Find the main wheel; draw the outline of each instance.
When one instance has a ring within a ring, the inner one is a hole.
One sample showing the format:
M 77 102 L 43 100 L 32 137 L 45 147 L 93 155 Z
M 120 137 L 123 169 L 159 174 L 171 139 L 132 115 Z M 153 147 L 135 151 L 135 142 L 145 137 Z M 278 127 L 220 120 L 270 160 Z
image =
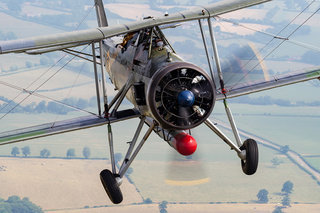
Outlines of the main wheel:
M 119 187 L 114 174 L 112 174 L 112 172 L 106 169 L 100 172 L 100 179 L 104 188 L 110 199 L 114 204 L 118 204 L 122 202 L 123 198 L 122 193 Z
M 240 148 L 240 150 L 245 150 L 246 152 L 246 160 L 241 160 L 241 164 L 243 172 L 248 175 L 253 175 L 256 171 L 258 166 L 259 156 L 258 151 L 258 147 L 256 141 L 252 139 L 246 139 L 243 144 Z

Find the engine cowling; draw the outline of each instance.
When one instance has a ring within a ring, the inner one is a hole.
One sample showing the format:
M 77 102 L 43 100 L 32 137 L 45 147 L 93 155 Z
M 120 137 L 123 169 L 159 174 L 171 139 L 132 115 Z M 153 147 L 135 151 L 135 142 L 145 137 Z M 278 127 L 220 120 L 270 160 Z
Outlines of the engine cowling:
M 178 129 L 182 130 L 194 128 L 206 120 L 211 113 L 215 104 L 216 94 L 214 83 L 204 70 L 194 65 L 186 62 L 174 62 L 159 70 L 153 75 L 147 91 L 147 102 L 154 117 L 164 129 Z

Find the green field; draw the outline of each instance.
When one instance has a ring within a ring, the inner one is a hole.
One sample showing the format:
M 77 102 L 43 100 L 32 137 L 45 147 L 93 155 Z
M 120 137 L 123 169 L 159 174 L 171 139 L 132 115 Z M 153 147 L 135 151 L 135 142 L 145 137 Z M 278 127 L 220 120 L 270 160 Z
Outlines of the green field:
M 268 106 L 257 106 L 241 104 L 229 104 L 235 115 L 235 118 L 239 128 L 267 139 L 281 145 L 289 145 L 290 148 L 301 154 L 319 154 L 317 128 L 320 122 L 320 118 L 306 117 L 293 117 L 296 115 L 303 115 L 306 113 L 316 115 L 320 114 L 317 107 L 303 108 Z M 106 127 L 99 127 L 78 132 L 74 132 L 65 134 L 14 145 L 9 145 L 0 150 L 0 154 L 5 155 L 10 154 L 12 146 L 16 146 L 20 147 L 26 144 L 31 146 L 32 155 L 38 156 L 42 148 L 49 148 L 53 156 L 64 157 L 68 148 L 76 148 L 77 156 L 82 156 L 82 147 L 89 146 L 92 151 L 92 157 L 105 157 L 107 153 Z M 193 136 L 197 139 L 199 156 L 204 159 L 209 161 L 232 160 L 237 160 L 235 154 L 213 133 L 203 124 L 192 131 Z M 9 115 L 2 120 L 6 122 L 6 125 L 1 125 L 2 130 L 6 130 L 44 123 L 56 120 L 61 120 L 84 114 L 72 113 L 66 116 L 47 114 L 15 114 Z M 152 134 L 142 151 L 140 159 L 149 160 L 162 160 L 167 158 L 167 152 L 172 149 L 156 135 Z M 130 141 L 138 123 L 138 118 L 134 120 L 123 122 L 113 125 L 114 140 L 116 144 L 117 152 L 124 152 L 127 146 L 126 142 Z M 272 150 L 265 148 L 261 148 L 261 161 L 268 162 L 273 158 L 276 153 Z M 213 113 L 213 117 L 221 120 L 226 121 L 223 108 L 221 103 L 217 103 Z M 232 139 L 232 134 L 226 130 L 227 135 Z M 214 156 L 211 152 L 213 150 L 219 150 Z M 264 115 L 266 112 L 272 115 Z
M 313 157 L 311 158 L 306 158 L 304 159 L 308 162 L 314 167 L 319 170 L 320 170 L 320 158 L 318 157 Z
M 320 124 L 319 107 L 290 107 L 268 106 L 260 106 L 241 104 L 229 104 L 235 116 L 234 117 L 239 128 L 281 145 L 289 145 L 290 148 L 300 154 L 319 154 L 319 141 L 318 128 Z M 217 114 L 213 113 L 214 118 L 227 122 L 227 118 L 223 113 L 223 108 L 221 103 L 216 105 Z M 306 158 L 307 161 L 317 168 L 319 168 L 319 164 L 315 160 L 309 161 L 310 158 Z
M 4 13 L 0 13 L 0 25 L 3 26 L 0 31 L 7 32 L 14 32 L 15 34 L 18 38 L 22 38 L 34 36 L 46 35 L 52 33 L 57 33 L 62 32 L 62 31 L 52 27 L 38 24 L 13 17 Z
M 249 202 L 256 199 L 257 192 L 262 188 L 266 188 L 270 194 L 270 201 L 276 203 L 281 201 L 281 196 L 277 194 L 281 189 L 283 183 L 287 180 L 291 180 L 294 184 L 294 192 L 292 195 L 292 202 L 310 202 L 319 203 L 320 199 L 318 195 L 320 188 L 312 178 L 306 174 L 288 160 L 274 151 L 262 146 L 259 147 L 260 153 L 260 165 L 257 174 L 251 177 L 248 177 L 242 174 L 239 160 L 233 151 L 230 151 L 226 145 L 204 126 L 200 126 L 193 131 L 194 136 L 198 142 L 198 150 L 193 159 L 202 163 L 194 168 L 188 166 L 189 162 L 186 162 L 185 170 L 195 169 L 195 172 L 202 171 L 207 178 L 211 179 L 209 183 L 197 186 L 173 186 L 165 184 L 168 172 L 172 159 L 177 159 L 176 152 L 154 134 L 150 138 L 145 145 L 132 166 L 134 171 L 132 178 L 144 197 L 151 197 L 154 201 L 171 200 L 169 201 L 220 202 Z M 68 148 L 75 148 L 77 156 L 82 156 L 82 150 L 84 146 L 89 146 L 93 157 L 109 157 L 106 136 L 106 127 L 102 127 L 93 129 L 40 139 L 33 141 L 17 144 L 5 146 L 0 150 L 0 154 L 6 154 L 10 153 L 12 146 L 16 146 L 21 147 L 25 145 L 30 145 L 32 155 L 38 156 L 41 149 L 48 148 L 54 156 L 64 157 Z M 127 146 L 126 142 L 129 142 L 134 132 L 134 128 L 138 121 L 133 120 L 125 123 L 124 122 L 113 125 L 116 152 L 124 152 Z M 16 114 L 11 116 L 15 117 L 16 122 L 20 119 L 24 121 L 36 118 L 42 121 L 53 118 L 55 116 L 46 114 L 42 116 Z M 285 162 L 276 168 L 273 167 L 270 160 L 275 157 L 280 158 Z M 181 178 L 187 177 L 181 169 L 178 177 Z M 299 141 L 295 143 L 291 142 L 290 147 L 300 146 Z M 311 143 L 309 147 L 313 146 L 313 150 L 317 150 L 317 143 Z M 186 196 L 190 190 L 195 196 Z M 241 120 L 241 115 L 237 120 L 240 126 Z M 15 124 L 14 120 L 11 120 L 10 124 Z M 26 123 L 20 123 L 22 127 Z M 163 188 L 167 193 L 163 194 Z M 250 131 L 256 128 L 251 127 Z M 234 110 L 238 109 L 235 105 Z
M 81 157 L 83 147 L 86 146 L 90 147 L 92 155 L 91 157 L 104 157 L 108 156 L 107 141 L 107 127 L 101 127 L 63 134 L 55 136 L 47 137 L 10 145 L 3 146 L 0 152 L 1 155 L 9 155 L 13 146 L 22 147 L 28 145 L 31 147 L 31 156 L 39 156 L 40 151 L 44 148 L 47 148 L 51 150 L 52 156 L 57 157 L 65 157 L 68 148 L 75 148 L 77 156 Z M 212 161 L 230 161 L 238 160 L 234 152 L 229 150 L 228 146 L 212 133 L 206 126 L 202 125 L 191 132 L 198 142 L 198 149 L 197 156 L 202 159 Z M 69 118 L 71 116 L 60 116 L 49 114 L 13 114 L 4 118 L 8 125 L 2 127 L 3 130 L 8 129 L 18 128 L 45 123 L 51 121 Z M 141 153 L 137 158 L 144 160 L 152 160 L 163 161 L 171 158 L 171 153 L 168 152 L 174 150 L 159 138 L 154 132 L 143 148 Z M 127 142 L 132 139 L 135 129 L 138 123 L 138 118 L 130 121 L 122 122 L 112 125 L 116 150 L 116 152 L 124 152 L 127 146 Z M 274 151 L 265 148 L 261 148 L 264 149 L 261 156 L 261 161 L 269 162 L 273 157 Z M 228 132 L 226 132 L 231 137 L 233 136 Z M 211 153 L 215 150 L 215 154 Z
M 319 154 L 318 143 L 318 127 L 320 123 L 320 117 L 316 117 L 319 111 L 319 107 L 301 108 L 287 107 L 281 108 L 283 107 L 270 106 L 261 108 L 269 108 L 270 110 L 265 112 L 265 114 L 260 111 L 260 107 L 251 105 L 230 104 L 234 110 L 236 120 L 239 128 L 272 141 L 281 145 L 289 145 L 294 150 L 301 154 Z M 223 115 L 214 115 L 219 119 L 226 121 L 226 117 Z M 302 112 L 300 115 L 295 113 L 298 111 Z M 246 110 L 242 109 L 247 106 Z M 304 117 L 303 113 L 306 113 Z

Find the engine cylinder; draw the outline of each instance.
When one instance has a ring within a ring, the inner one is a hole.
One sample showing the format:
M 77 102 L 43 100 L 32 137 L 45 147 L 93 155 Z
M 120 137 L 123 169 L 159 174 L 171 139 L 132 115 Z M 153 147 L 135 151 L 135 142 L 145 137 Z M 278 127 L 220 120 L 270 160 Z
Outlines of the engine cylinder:
M 204 70 L 194 65 L 186 62 L 173 62 L 158 70 L 152 77 L 147 90 L 147 103 L 154 117 L 164 129 L 178 129 L 182 130 L 194 128 L 206 120 L 211 113 L 215 103 L 216 95 L 216 91 L 214 83 Z

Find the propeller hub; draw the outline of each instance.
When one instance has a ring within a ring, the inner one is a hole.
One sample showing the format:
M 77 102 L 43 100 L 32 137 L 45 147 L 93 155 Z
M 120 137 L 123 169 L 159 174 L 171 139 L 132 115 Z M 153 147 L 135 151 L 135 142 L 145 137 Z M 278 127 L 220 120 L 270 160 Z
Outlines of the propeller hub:
M 183 107 L 189 107 L 193 106 L 195 99 L 195 97 L 193 93 L 189 90 L 183 90 L 185 91 L 181 91 L 178 95 L 178 104 Z

